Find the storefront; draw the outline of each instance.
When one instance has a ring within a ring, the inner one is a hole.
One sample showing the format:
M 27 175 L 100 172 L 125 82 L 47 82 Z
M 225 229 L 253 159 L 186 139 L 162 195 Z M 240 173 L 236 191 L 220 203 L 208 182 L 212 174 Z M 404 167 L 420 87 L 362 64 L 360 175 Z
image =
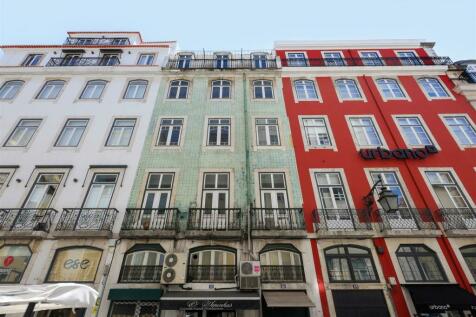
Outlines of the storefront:
M 333 290 L 332 294 L 337 317 L 388 317 L 390 316 L 385 298 L 382 290 Z
M 111 302 L 108 315 L 110 317 L 133 317 L 137 316 L 146 317 L 156 317 L 160 316 L 159 304 L 162 294 L 162 289 L 158 289 L 122 288 L 117 289 L 110 289 L 108 296 L 108 300 Z
M 291 316 L 296 317 L 309 317 L 309 307 L 315 307 L 315 305 L 304 291 L 263 291 L 263 317 L 287 317 Z

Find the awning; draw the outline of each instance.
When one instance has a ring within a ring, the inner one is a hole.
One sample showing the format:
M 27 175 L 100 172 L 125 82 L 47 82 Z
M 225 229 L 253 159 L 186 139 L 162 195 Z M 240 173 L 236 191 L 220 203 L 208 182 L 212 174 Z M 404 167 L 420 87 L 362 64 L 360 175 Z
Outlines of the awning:
M 457 285 L 404 285 L 409 291 L 415 307 L 418 313 L 427 313 L 444 312 L 450 310 L 469 310 L 476 311 L 476 296 Z
M 260 298 L 257 292 L 224 291 L 169 291 L 162 296 L 160 303 L 160 309 L 163 310 L 235 310 L 258 309 L 260 308 Z
M 144 300 L 156 301 L 160 300 L 162 293 L 162 289 L 148 289 L 123 288 L 119 289 L 110 289 L 108 296 L 108 300 L 115 301 L 123 301 Z
M 265 299 L 266 303 L 268 307 L 315 307 L 315 305 L 309 298 L 307 294 L 303 291 L 263 291 L 263 295 Z

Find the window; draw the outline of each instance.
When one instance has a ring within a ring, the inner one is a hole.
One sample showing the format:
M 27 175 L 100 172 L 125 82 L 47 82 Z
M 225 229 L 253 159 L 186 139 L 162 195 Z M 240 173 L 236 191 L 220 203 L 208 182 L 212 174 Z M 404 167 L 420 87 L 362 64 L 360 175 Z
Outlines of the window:
M 404 277 L 407 282 L 443 282 L 447 281 L 446 276 L 438 259 L 434 251 L 433 251 L 426 246 L 421 244 L 417 244 L 415 245 L 402 245 L 398 248 L 396 253 L 399 264 Z
M 25 201 L 23 208 L 49 208 L 51 203 L 64 175 L 60 173 L 40 173 L 37 177 L 28 196 Z
M 106 85 L 106 81 L 102 80 L 92 80 L 87 83 L 80 97 L 80 99 L 100 99 L 104 89 Z
M 61 62 L 61 66 L 73 66 L 78 65 L 81 59 L 81 55 L 79 54 L 65 54 Z
M 285 249 L 270 249 L 268 244 L 260 254 L 261 274 L 261 281 L 264 282 L 304 282 L 304 271 L 301 259 L 301 254 L 292 246 L 290 246 Z
M 178 62 L 178 68 L 182 69 L 186 69 L 190 67 L 191 62 L 192 58 L 192 55 L 179 55 Z
M 390 171 L 372 171 L 370 174 L 374 184 L 378 182 L 380 177 L 383 181 L 376 187 L 380 193 L 383 187 L 393 192 L 393 194 L 397 195 L 398 199 L 398 204 L 399 208 L 408 209 L 409 205 L 406 197 L 404 193 L 398 177 L 396 172 Z
M 0 89 L 0 100 L 10 100 L 14 99 L 20 90 L 24 83 L 23 81 L 18 80 L 14 80 L 12 81 L 8 81 L 4 83 Z
M 119 55 L 117 54 L 103 54 L 100 63 L 101 66 L 113 66 L 119 64 Z
M 228 68 L 229 66 L 229 64 L 230 56 L 226 54 L 217 54 L 219 55 L 215 55 L 215 62 L 216 68 Z
M 342 53 L 340 52 L 322 52 L 323 56 L 325 64 L 325 65 L 330 66 L 345 66 L 345 61 L 342 56 Z
M 270 221 L 275 221 L 274 216 L 274 211 L 271 209 L 285 208 L 289 207 L 285 174 L 283 173 L 259 173 L 260 188 L 261 208 L 266 208 L 270 214 L 269 217 L 264 217 Z M 273 222 L 271 228 L 276 227 Z M 279 212 L 286 212 L 283 210 Z
M 24 245 L 3 245 L 0 249 L 0 283 L 20 283 L 24 272 L 25 271 L 31 257 L 31 252 L 28 246 Z
M 463 146 L 469 146 L 476 145 L 476 131 L 474 127 L 470 123 L 468 119 L 464 116 L 445 116 L 443 118 L 446 124 L 447 125 L 459 144 Z
M 143 208 L 148 209 L 158 208 L 161 209 L 169 207 L 174 178 L 174 173 L 150 173 L 148 178 L 144 195 Z
M 211 209 L 223 209 L 228 208 L 229 204 L 229 173 L 204 173 L 203 177 L 202 194 L 202 208 Z
M 397 57 L 398 57 L 401 62 L 402 65 L 421 65 L 422 63 L 421 61 L 414 52 L 408 51 L 402 51 L 400 52 L 396 52 Z
M 227 80 L 213 80 L 211 84 L 211 98 L 214 99 L 230 99 L 231 86 L 231 82 Z
M 184 120 L 185 119 L 179 118 L 174 118 L 172 119 L 161 119 L 160 124 L 159 131 L 159 135 L 157 141 L 158 146 L 180 146 L 180 141 Z
M 327 147 L 332 146 L 332 144 L 326 122 L 324 118 L 303 118 L 302 121 L 305 137 L 305 144 L 310 147 Z
M 362 96 L 357 85 L 356 81 L 351 79 L 340 79 L 335 81 L 335 84 L 339 94 L 340 98 L 343 100 L 362 99 Z
M 137 63 L 139 65 L 152 65 L 155 57 L 155 54 L 141 54 Z
M 267 68 L 267 55 L 265 54 L 253 54 L 252 57 L 253 63 L 253 67 L 257 69 L 260 69 Z
M 109 317 L 137 317 L 135 316 L 144 317 L 159 316 L 159 305 L 157 301 L 112 301 L 110 309 Z
M 287 65 L 290 66 L 298 66 L 296 67 L 303 66 L 307 66 L 307 64 L 306 57 L 304 53 L 287 53 Z
M 316 172 L 314 176 L 316 181 L 318 195 L 319 195 L 320 204 L 323 209 L 343 209 L 347 210 L 349 207 L 348 205 L 346 192 L 339 172 Z M 344 220 L 350 219 L 347 215 Z M 348 215 L 347 211 L 345 214 Z
M 419 78 L 418 82 L 425 92 L 428 97 L 431 98 L 448 98 L 449 96 L 448 92 L 445 89 L 439 81 L 438 79 L 432 78 Z
M 313 100 L 318 99 L 318 98 L 315 86 L 313 81 L 311 80 L 298 80 L 294 81 L 294 87 L 296 92 L 296 96 L 298 100 Z
M 165 254 L 165 250 L 159 245 L 149 245 L 145 244 L 143 245 L 134 245 L 125 255 L 123 264 L 121 270 L 119 282 L 126 283 L 130 282 L 134 283 L 153 282 L 160 283 Z
M 168 94 L 168 98 L 171 99 L 186 99 L 188 95 L 189 83 L 189 81 L 183 80 L 175 80 L 170 82 L 170 85 Z
M 129 146 L 133 132 L 136 123 L 136 119 L 115 119 L 113 125 L 106 143 L 106 147 L 125 147 Z
M 385 99 L 405 99 L 405 95 L 397 81 L 393 79 L 377 79 L 376 81 L 379 89 L 381 93 Z
M 46 82 L 39 94 L 38 93 L 37 99 L 56 99 L 63 88 L 65 84 L 65 82 L 61 80 L 54 80 Z
M 257 146 L 280 146 L 279 130 L 278 123 L 278 119 L 273 118 L 269 119 L 262 118 L 262 119 L 255 119 L 256 128 Z
M 98 266 L 101 259 L 102 251 L 103 250 L 87 246 L 80 247 L 72 247 L 57 249 L 47 276 L 46 282 L 73 282 L 94 283 L 96 276 Z
M 273 99 L 273 84 L 271 80 L 254 80 L 253 83 L 254 98 L 257 99 Z
M 352 131 L 359 146 L 382 146 L 383 144 L 380 138 L 373 122 L 372 118 L 368 117 L 354 117 L 349 119 L 351 125 Z
M 230 141 L 231 119 L 227 118 L 221 119 L 208 119 L 208 130 L 207 128 L 208 133 L 207 138 L 207 146 L 228 146 L 231 144 Z
M 378 53 L 377 52 L 367 51 L 363 51 L 365 52 L 360 52 L 361 59 L 364 65 L 367 66 L 383 66 L 383 63 Z
M 124 97 L 124 99 L 143 99 L 148 85 L 148 81 L 144 80 L 131 80 L 133 81 L 129 81 Z
M 95 173 L 92 178 L 92 180 L 87 194 L 83 204 L 83 208 L 109 208 L 110 202 L 112 198 L 117 181 L 118 177 L 118 174 Z
M 230 248 L 222 247 L 213 249 L 209 248 L 198 248 L 190 250 L 189 264 L 188 269 L 188 276 L 187 278 L 188 282 L 224 282 L 233 283 L 235 282 L 236 268 L 236 251 Z
M 37 66 L 40 62 L 41 60 L 44 55 L 42 54 L 29 54 L 26 58 L 22 64 L 22 66 Z
M 430 145 L 434 145 L 418 117 L 398 117 L 397 122 L 402 132 L 407 144 L 413 146 Z
M 461 248 L 460 250 L 467 265 L 472 275 L 473 279 L 475 279 L 476 281 L 476 246 L 474 245 L 469 245 L 471 246 L 466 246 Z
M 426 171 L 425 174 L 431 185 L 440 203 L 443 208 L 469 208 L 469 205 L 460 188 L 456 183 L 453 176 L 451 172 L 443 171 Z
M 9 177 L 10 173 L 6 172 L 0 172 L 0 191 L 1 191 L 5 184 L 6 184 Z
M 328 273 L 330 282 L 377 282 L 379 281 L 371 254 L 369 249 L 359 246 L 343 245 L 341 246 L 327 248 L 325 251 L 325 255 Z
M 19 122 L 12 133 L 9 138 L 4 145 L 6 147 L 26 147 L 29 143 L 40 125 L 42 121 L 41 119 L 23 119 L 19 121 Z
M 77 147 L 81 140 L 83 134 L 88 124 L 89 120 L 87 119 L 68 119 L 58 139 L 55 144 L 56 147 Z

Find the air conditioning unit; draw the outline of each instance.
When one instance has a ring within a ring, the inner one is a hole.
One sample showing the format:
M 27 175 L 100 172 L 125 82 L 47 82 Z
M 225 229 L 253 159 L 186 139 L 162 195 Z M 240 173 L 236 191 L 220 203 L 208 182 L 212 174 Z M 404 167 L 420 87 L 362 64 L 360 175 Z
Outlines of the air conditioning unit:
M 161 284 L 185 284 L 186 278 L 187 256 L 185 253 L 169 253 L 165 256 L 161 278 Z
M 249 289 L 247 290 L 255 289 L 259 289 L 260 285 L 260 280 L 261 272 L 260 261 L 240 261 L 240 289 Z

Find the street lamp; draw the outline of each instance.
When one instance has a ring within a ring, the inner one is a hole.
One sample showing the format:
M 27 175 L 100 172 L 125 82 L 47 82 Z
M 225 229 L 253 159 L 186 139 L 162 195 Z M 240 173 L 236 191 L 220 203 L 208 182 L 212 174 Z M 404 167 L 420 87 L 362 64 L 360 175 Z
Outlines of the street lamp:
M 378 194 L 379 198 L 377 200 L 382 207 L 385 212 L 394 212 L 398 210 L 398 196 L 386 187 L 383 186 Z M 381 176 L 378 176 L 378 181 L 374 183 L 374 184 L 370 191 L 363 199 L 370 213 L 372 205 L 375 201 L 373 197 L 373 193 L 376 189 L 378 185 L 383 183 Z

